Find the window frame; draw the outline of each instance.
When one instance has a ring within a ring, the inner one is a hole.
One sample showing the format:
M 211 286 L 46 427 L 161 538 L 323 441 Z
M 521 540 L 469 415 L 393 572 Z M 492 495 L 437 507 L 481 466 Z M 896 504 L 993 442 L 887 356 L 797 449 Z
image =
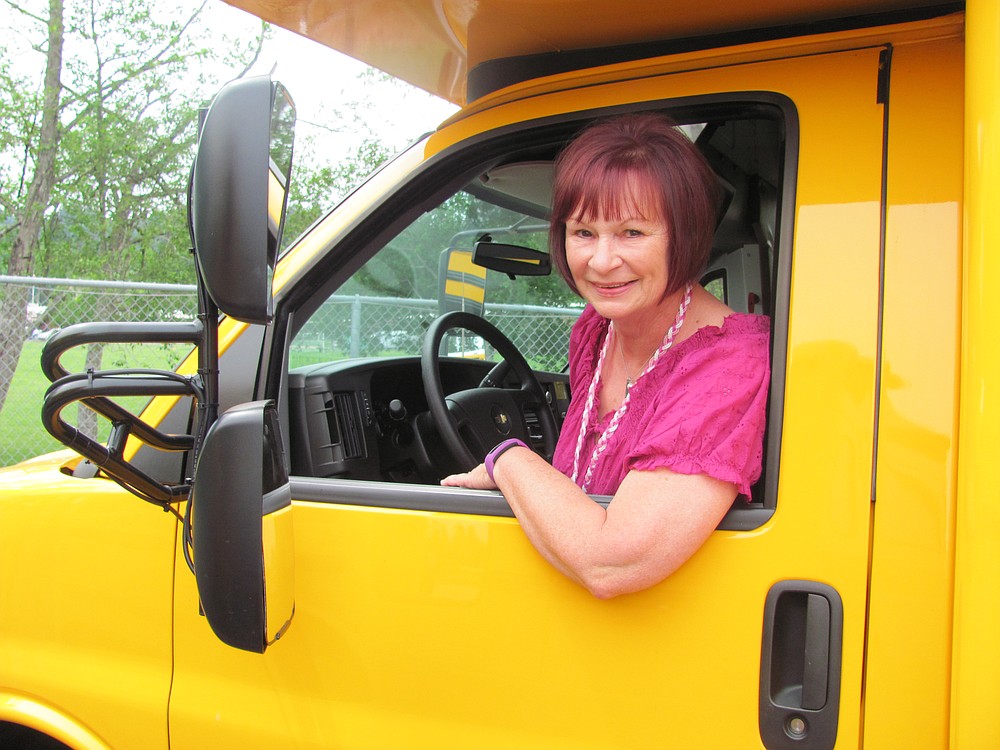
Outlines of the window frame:
M 265 342 L 257 394 L 277 401 L 284 428 L 288 428 L 287 369 L 290 342 L 306 320 L 345 280 L 429 206 L 436 205 L 488 166 L 525 147 L 524 143 L 563 142 L 584 123 L 594 119 L 629 112 L 656 110 L 668 112 L 680 122 L 718 118 L 731 112 L 748 118 L 754 111 L 779 117 L 783 136 L 774 232 L 770 287 L 773 298 L 771 321 L 771 378 L 760 490 L 750 503 L 736 503 L 717 527 L 721 530 L 750 530 L 762 526 L 776 509 L 783 416 L 796 183 L 798 170 L 799 124 L 796 106 L 787 96 L 775 92 L 752 91 L 644 101 L 526 121 L 479 134 L 432 156 L 407 180 L 366 211 L 275 296 L 275 318 Z M 514 517 L 501 493 L 379 481 L 292 476 L 292 493 L 295 500 L 409 510 Z M 606 506 L 610 497 L 593 496 L 596 501 Z

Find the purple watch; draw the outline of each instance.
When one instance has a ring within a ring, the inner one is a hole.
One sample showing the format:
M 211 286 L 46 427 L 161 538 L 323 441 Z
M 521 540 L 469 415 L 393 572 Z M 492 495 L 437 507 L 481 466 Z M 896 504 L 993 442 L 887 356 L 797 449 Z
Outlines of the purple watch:
M 509 449 L 517 446 L 529 448 L 524 442 L 515 438 L 511 438 L 503 441 L 494 447 L 485 457 L 484 464 L 488 475 L 491 481 L 495 481 L 493 474 L 496 460 L 505 452 Z

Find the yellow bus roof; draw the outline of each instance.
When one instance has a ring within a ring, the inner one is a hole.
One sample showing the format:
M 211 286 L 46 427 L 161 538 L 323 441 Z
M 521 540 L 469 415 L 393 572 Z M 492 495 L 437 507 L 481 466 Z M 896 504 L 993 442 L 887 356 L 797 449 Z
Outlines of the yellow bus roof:
M 634 57 L 669 53 L 669 42 L 713 46 L 736 41 L 797 35 L 815 30 L 871 25 L 958 10 L 964 3 L 944 3 L 939 0 L 759 0 L 723 3 L 686 0 L 226 0 L 229 4 L 348 55 L 454 103 L 462 104 L 492 90 L 530 77 Z

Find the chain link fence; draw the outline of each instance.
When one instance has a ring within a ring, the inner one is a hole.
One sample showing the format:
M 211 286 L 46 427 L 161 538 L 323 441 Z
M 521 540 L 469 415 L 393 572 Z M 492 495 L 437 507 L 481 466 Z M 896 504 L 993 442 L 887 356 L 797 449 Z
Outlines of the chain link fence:
M 4 337 L 11 349 L 0 357 L 0 453 L 0 465 L 10 465 L 27 458 L 61 448 L 60 444 L 45 431 L 41 421 L 41 401 L 49 384 L 40 367 L 41 348 L 53 333 L 71 324 L 92 321 L 122 322 L 191 320 L 197 315 L 197 299 L 194 285 L 153 284 L 26 277 L 0 276 L 0 300 L 20 297 L 15 315 L 8 315 L 4 324 L 13 335 Z M 173 369 L 191 348 L 183 345 L 117 344 L 87 347 L 67 352 L 60 361 L 70 372 L 128 367 Z M 110 425 L 84 407 L 64 411 L 64 417 L 87 434 L 103 439 Z M 141 409 L 144 399 L 133 399 L 126 407 L 134 410 Z
M 191 320 L 197 315 L 197 299 L 194 285 L 146 284 L 0 276 L 0 301 L 16 292 L 25 300 L 23 318 L 5 321 L 7 326 L 15 326 L 15 348 L 20 340 L 20 355 L 0 359 L 0 389 L 7 393 L 0 406 L 0 465 L 6 466 L 62 447 L 45 431 L 40 418 L 41 401 L 49 384 L 39 365 L 43 344 L 53 332 L 74 323 L 92 321 L 148 321 L 159 322 Z M 292 367 L 350 357 L 369 356 L 418 355 L 426 326 L 439 314 L 438 300 L 406 299 L 334 295 L 313 315 L 291 344 L 290 363 Z M 573 308 L 550 308 L 522 305 L 487 304 L 485 317 L 507 335 L 535 368 L 559 372 L 565 367 L 570 329 L 581 310 Z M 70 372 L 127 367 L 173 369 L 190 350 L 186 345 L 140 344 L 90 346 L 84 351 L 66 352 L 62 363 Z M 95 420 L 91 411 L 80 406 L 75 425 L 85 433 L 103 440 L 108 428 L 105 420 Z M 465 341 L 465 352 L 482 348 L 482 341 Z M 136 412 L 142 408 L 143 398 L 124 405 Z M 64 416 L 71 422 L 74 416 L 69 408 Z
M 350 357 L 401 355 L 420 355 L 424 332 L 440 311 L 438 300 L 408 299 L 354 295 L 334 295 L 312 316 L 292 342 L 289 363 L 294 367 Z M 561 372 L 566 365 L 570 329 L 582 310 L 575 308 L 551 308 L 537 306 L 487 303 L 484 317 L 507 336 L 535 369 Z M 474 352 L 482 349 L 482 356 L 491 357 L 492 352 L 483 349 L 484 343 L 476 339 L 457 335 L 448 344 L 450 352 Z

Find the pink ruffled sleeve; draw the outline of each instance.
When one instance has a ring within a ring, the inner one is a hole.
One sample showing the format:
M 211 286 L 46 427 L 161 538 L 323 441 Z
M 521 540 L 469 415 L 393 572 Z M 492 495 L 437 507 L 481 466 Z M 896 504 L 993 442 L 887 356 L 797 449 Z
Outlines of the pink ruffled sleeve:
M 767 319 L 759 316 L 731 315 L 721 328 L 704 328 L 682 346 L 670 365 L 653 371 L 656 386 L 642 389 L 649 399 L 634 411 L 644 413 L 635 438 L 624 459 L 628 469 L 649 470 L 665 467 L 682 474 L 704 474 L 735 484 L 741 494 L 749 495 L 751 486 L 760 476 L 769 376 L 769 327 Z

